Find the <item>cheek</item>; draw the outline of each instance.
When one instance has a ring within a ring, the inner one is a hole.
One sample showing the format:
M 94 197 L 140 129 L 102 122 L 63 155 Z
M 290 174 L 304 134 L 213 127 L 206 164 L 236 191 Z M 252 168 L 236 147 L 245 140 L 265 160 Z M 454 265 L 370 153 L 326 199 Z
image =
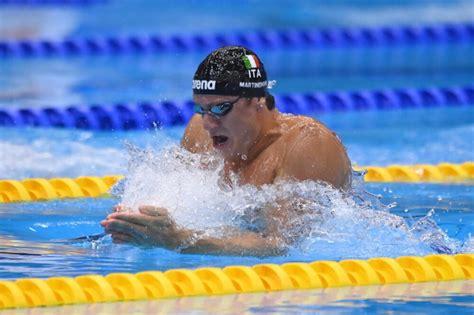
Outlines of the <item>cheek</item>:
M 234 115 L 229 115 L 228 119 L 222 122 L 231 136 L 236 138 L 237 142 L 243 142 L 247 143 L 253 141 L 256 133 L 257 133 L 256 128 L 258 127 L 258 123 L 254 114 L 249 108 L 235 108 L 236 111 L 232 113 Z
M 230 130 L 234 136 L 241 137 L 245 136 L 249 134 L 252 128 L 252 124 L 247 120 L 249 119 L 241 118 L 239 119 L 233 119 L 228 125 Z
M 257 131 L 254 124 L 253 123 L 246 120 L 240 122 L 239 126 L 235 129 L 236 131 L 235 135 L 240 138 L 240 142 L 241 141 L 248 144 L 253 142 L 256 139 L 257 135 Z

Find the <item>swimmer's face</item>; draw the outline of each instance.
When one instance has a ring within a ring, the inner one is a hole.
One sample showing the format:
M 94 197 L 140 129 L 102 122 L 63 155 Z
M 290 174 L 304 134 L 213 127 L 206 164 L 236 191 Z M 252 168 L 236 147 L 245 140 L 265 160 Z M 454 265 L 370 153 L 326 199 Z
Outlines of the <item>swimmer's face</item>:
M 193 99 L 194 103 L 201 107 L 205 113 L 202 117 L 203 125 L 205 129 L 209 134 L 214 148 L 222 154 L 224 158 L 231 159 L 237 159 L 242 157 L 243 155 L 247 155 L 249 150 L 255 143 L 260 130 L 260 123 L 257 117 L 257 98 L 246 98 L 235 96 L 205 95 L 194 95 Z M 218 117 L 207 113 L 214 105 L 221 104 L 226 102 L 233 103 L 232 109 L 222 117 Z

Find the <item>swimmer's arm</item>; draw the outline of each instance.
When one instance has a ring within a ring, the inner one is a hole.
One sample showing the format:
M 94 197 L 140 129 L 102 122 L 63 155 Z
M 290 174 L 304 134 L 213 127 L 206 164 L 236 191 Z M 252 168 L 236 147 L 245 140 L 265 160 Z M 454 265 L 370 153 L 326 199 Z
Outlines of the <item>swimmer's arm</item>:
M 217 238 L 213 237 L 198 238 L 198 240 L 194 241 L 189 245 L 181 247 L 180 251 L 183 253 L 202 254 L 227 255 L 246 255 L 263 257 L 268 256 L 276 256 L 284 254 L 286 251 L 277 237 L 267 236 L 258 233 L 247 231 L 241 231 L 230 237 Z
M 297 135 L 293 141 L 294 145 L 290 147 L 280 168 L 277 173 L 275 180 L 286 180 L 290 179 L 297 180 L 318 180 L 326 182 L 337 188 L 345 188 L 350 184 L 351 172 L 351 165 L 345 149 L 337 137 L 328 130 L 324 129 L 320 133 L 313 132 L 301 133 Z
M 181 251 L 187 253 L 203 253 L 233 255 L 248 255 L 264 257 L 267 256 L 278 256 L 286 253 L 288 245 L 293 243 L 300 235 L 290 235 L 293 233 L 285 233 L 290 229 L 294 229 L 295 219 L 296 212 L 292 210 L 291 202 L 280 200 L 276 203 L 268 206 L 261 210 L 260 214 L 265 225 L 265 229 L 259 233 L 248 231 L 237 230 L 228 226 L 229 237 L 217 238 L 211 237 L 199 238 L 190 245 L 185 247 Z

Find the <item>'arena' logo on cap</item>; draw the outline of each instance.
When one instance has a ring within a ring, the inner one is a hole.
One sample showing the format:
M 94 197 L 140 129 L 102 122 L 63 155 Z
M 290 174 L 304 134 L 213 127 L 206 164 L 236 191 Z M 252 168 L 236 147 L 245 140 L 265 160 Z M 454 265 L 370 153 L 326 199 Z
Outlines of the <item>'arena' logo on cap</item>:
M 215 90 L 216 85 L 216 81 L 214 80 L 193 80 L 192 89 L 203 90 Z

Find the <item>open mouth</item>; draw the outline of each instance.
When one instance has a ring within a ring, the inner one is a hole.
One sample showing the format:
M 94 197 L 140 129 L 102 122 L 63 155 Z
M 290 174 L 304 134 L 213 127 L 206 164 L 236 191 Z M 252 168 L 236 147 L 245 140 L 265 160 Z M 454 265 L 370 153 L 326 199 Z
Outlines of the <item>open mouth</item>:
M 215 147 L 219 147 L 225 145 L 227 142 L 229 138 L 225 136 L 212 136 L 213 144 Z

